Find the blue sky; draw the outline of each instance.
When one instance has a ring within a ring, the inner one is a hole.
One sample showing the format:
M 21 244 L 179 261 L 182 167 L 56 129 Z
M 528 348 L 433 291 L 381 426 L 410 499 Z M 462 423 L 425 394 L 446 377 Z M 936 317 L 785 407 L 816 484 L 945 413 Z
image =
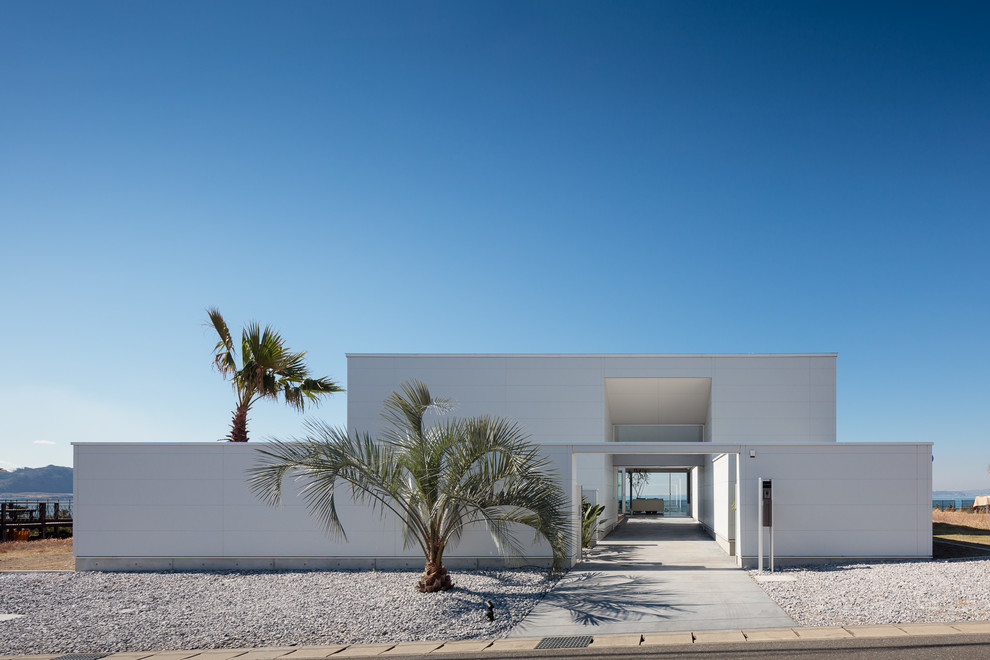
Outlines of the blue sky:
M 233 392 L 209 366 L 212 343 L 204 308 L 217 305 L 233 327 L 254 320 L 276 324 L 292 347 L 306 350 L 314 372 L 346 380 L 344 352 L 838 352 L 838 432 L 840 441 L 934 441 L 935 489 L 988 488 L 990 237 L 990 112 L 990 11 L 984 3 L 692 2 L 253 3 L 6 2 L 0 6 L 0 311 L 7 369 L 0 391 L 0 467 L 71 464 L 70 441 L 213 441 L 227 432 Z M 257 405 L 250 426 L 253 437 L 296 434 L 302 418 L 282 406 Z M 345 421 L 346 395 L 339 395 L 314 413 L 338 424 Z

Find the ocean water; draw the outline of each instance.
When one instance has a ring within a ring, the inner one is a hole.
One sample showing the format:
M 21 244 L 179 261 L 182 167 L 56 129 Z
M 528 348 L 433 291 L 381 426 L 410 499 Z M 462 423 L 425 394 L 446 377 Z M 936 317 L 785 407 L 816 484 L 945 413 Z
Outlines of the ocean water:
M 933 499 L 933 508 L 945 509 L 949 509 L 949 508 L 958 510 L 963 509 L 970 509 L 975 501 L 974 498 L 950 498 L 948 499 Z

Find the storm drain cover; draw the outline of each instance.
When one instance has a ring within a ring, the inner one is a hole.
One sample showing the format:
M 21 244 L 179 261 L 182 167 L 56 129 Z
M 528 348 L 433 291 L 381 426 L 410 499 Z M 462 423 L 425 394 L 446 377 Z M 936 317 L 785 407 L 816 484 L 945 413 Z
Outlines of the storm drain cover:
M 51 659 L 54 660 L 98 660 L 105 657 L 110 654 L 67 654 Z
M 552 649 L 575 648 L 581 648 L 588 647 L 593 641 L 593 636 L 565 636 L 561 637 L 551 637 L 543 638 L 534 649 Z

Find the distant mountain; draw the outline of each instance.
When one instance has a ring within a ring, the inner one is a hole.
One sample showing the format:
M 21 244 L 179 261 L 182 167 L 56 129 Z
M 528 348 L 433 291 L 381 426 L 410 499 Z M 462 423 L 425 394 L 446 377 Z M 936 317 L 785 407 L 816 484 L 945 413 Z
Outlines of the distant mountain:
M 990 488 L 983 489 L 958 491 L 949 491 L 945 490 L 933 491 L 933 499 L 965 499 L 972 498 L 983 495 L 990 495 Z
M 43 493 L 60 494 L 73 493 L 73 470 L 69 467 L 50 465 L 42 468 L 22 468 L 12 471 L 0 472 L 0 494 L 20 494 L 24 493 L 39 494 Z

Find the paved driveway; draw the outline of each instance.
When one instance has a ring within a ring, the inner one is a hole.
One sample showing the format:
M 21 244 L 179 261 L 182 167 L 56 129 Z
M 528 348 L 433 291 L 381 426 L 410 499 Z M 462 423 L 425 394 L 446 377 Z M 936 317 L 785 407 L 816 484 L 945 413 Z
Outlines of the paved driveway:
M 598 544 L 585 559 L 568 573 L 558 584 L 509 635 L 515 637 L 739 629 L 789 627 L 796 625 L 753 581 L 745 571 L 736 567 L 733 558 L 726 556 L 693 518 L 633 517 Z

